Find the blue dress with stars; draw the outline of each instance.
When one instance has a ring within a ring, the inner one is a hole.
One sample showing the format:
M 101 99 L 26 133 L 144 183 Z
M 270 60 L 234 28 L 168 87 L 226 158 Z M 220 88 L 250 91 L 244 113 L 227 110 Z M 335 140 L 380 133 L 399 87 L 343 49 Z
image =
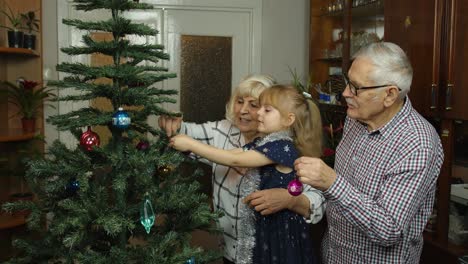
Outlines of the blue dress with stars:
M 313 251 L 309 227 L 302 216 L 289 210 L 285 209 L 274 214 L 265 216 L 255 212 L 255 245 L 253 250 L 252 263 L 259 264 L 305 264 L 316 263 L 316 257 Z M 275 188 L 287 188 L 288 184 L 295 176 L 295 172 L 283 173 L 277 170 L 275 166 L 280 165 L 292 168 L 294 167 L 294 161 L 299 157 L 299 153 L 290 137 L 276 136 L 269 140 L 257 140 L 245 146 L 263 154 L 275 163 L 259 168 L 260 180 L 258 188 L 260 190 Z

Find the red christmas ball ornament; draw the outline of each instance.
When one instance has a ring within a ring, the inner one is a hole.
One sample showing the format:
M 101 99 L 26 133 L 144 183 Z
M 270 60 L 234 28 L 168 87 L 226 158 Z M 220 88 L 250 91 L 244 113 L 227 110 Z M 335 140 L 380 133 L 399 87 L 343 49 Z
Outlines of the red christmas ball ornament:
M 301 194 L 303 190 L 303 184 L 296 178 L 289 182 L 288 187 L 288 192 L 293 196 L 297 196 Z
M 137 149 L 141 151 L 143 151 L 147 150 L 150 146 L 149 142 L 145 141 L 140 141 L 136 146 Z
M 88 126 L 87 131 L 83 132 L 83 133 L 80 138 L 80 144 L 85 150 L 90 151 L 92 150 L 93 146 L 99 146 L 100 144 L 100 140 L 99 135 L 92 131 L 90 126 Z

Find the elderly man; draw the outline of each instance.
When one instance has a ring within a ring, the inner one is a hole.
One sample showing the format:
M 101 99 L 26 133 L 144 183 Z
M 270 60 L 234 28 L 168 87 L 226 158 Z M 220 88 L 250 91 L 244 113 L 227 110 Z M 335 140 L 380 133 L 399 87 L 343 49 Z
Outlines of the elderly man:
M 295 161 L 295 168 L 301 181 L 323 191 L 327 204 L 328 227 L 322 245 L 323 263 L 418 263 L 423 245 L 423 231 L 433 208 L 436 183 L 443 160 L 443 152 L 438 134 L 435 130 L 412 106 L 408 94 L 412 79 L 412 68 L 406 55 L 396 44 L 383 42 L 372 44 L 362 49 L 356 54 L 348 75 L 344 77 L 347 85 L 343 93 L 348 106 L 343 136 L 338 147 L 334 169 L 327 166 L 322 160 L 303 156 Z

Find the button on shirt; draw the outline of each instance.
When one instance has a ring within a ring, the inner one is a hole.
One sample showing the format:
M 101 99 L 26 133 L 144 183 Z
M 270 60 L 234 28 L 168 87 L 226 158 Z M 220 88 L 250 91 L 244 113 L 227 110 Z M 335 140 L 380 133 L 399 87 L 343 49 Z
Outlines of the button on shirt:
M 219 227 L 222 228 L 224 237 L 224 257 L 231 261 L 235 261 L 237 253 L 236 246 L 237 242 L 239 217 L 238 212 L 242 202 L 240 192 L 246 168 L 233 168 L 214 163 L 204 159 L 199 160 L 212 166 L 213 200 L 213 206 L 215 210 L 221 210 L 225 215 L 219 219 Z M 227 120 L 212 122 L 208 122 L 201 124 L 188 123 L 184 122 L 181 128 L 180 133 L 188 135 L 206 144 L 225 150 L 240 148 L 246 143 L 244 138 L 238 129 Z M 325 208 L 324 203 L 324 198 L 320 191 L 305 185 L 303 194 L 307 196 L 310 201 L 311 207 L 311 215 L 306 221 L 309 223 L 317 223 L 323 216 Z
M 392 120 L 378 130 L 368 131 L 366 125 L 350 118 L 346 119 L 343 136 L 336 153 L 335 170 L 338 176 L 335 182 L 324 194 L 328 202 L 326 211 L 328 223 L 328 228 L 322 244 L 323 255 L 325 263 L 419 263 L 423 242 L 422 234 L 433 208 L 436 184 L 443 160 L 443 152 L 439 136 L 433 127 L 413 109 L 407 96 L 403 107 Z

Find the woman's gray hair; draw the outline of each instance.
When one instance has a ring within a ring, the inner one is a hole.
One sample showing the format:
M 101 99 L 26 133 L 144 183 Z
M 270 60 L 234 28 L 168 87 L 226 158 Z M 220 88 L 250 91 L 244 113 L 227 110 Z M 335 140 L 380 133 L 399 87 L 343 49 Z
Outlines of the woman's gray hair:
M 234 122 L 235 115 L 234 110 L 234 106 L 236 101 L 239 97 L 243 97 L 250 96 L 258 99 L 261 93 L 264 90 L 274 85 L 276 82 L 272 76 L 261 74 L 253 74 L 249 75 L 242 79 L 233 92 L 226 106 L 226 119 L 230 121 L 230 122 Z
M 412 81 L 413 74 L 413 70 L 410 62 L 404 51 L 396 44 L 388 42 L 376 42 L 364 47 L 357 52 L 353 57 L 355 59 L 364 57 L 370 60 L 374 66 L 374 68 L 369 77 L 373 81 L 375 85 L 393 84 L 402 90 L 399 95 L 402 100 L 408 93 L 409 93 Z

